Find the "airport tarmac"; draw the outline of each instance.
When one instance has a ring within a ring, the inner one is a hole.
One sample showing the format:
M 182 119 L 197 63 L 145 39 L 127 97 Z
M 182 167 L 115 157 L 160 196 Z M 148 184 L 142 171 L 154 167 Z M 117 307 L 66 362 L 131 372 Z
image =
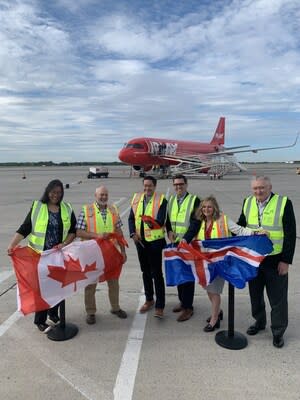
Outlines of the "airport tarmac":
M 48 182 L 57 177 L 70 186 L 65 191 L 65 200 L 72 203 L 77 216 L 83 203 L 92 202 L 95 188 L 103 183 L 108 187 L 111 201 L 118 203 L 124 226 L 124 232 L 128 239 L 127 220 L 132 193 L 142 189 L 142 180 L 136 177 L 129 178 L 129 167 L 111 167 L 109 179 L 86 180 L 87 167 L 1 168 L 0 169 L 1 195 L 0 200 L 1 221 L 0 276 L 0 399 L 11 400 L 26 399 L 46 400 L 56 398 L 64 400 L 132 400 L 203 400 L 221 400 L 234 399 L 255 400 L 300 399 L 299 389 L 300 375 L 300 271 L 299 226 L 296 252 L 289 276 L 289 326 L 285 336 L 285 346 L 281 349 L 273 348 L 269 319 L 267 329 L 254 337 L 248 337 L 248 346 L 241 350 L 230 350 L 220 347 L 215 341 L 215 332 L 207 333 L 203 332 L 205 321 L 210 312 L 210 305 L 206 293 L 199 285 L 196 289 L 194 304 L 195 310 L 194 315 L 189 321 L 178 323 L 172 309 L 177 303 L 177 293 L 175 288 L 167 288 L 165 317 L 162 321 L 153 317 L 153 310 L 143 316 L 136 311 L 144 301 L 141 275 L 134 246 L 129 238 L 128 260 L 124 267 L 120 280 L 120 304 L 128 313 L 128 319 L 122 321 L 110 313 L 106 283 L 98 284 L 97 297 L 98 311 L 96 325 L 86 325 L 82 293 L 77 293 L 66 301 L 66 320 L 78 326 L 79 332 L 73 339 L 61 342 L 51 341 L 33 325 L 33 316 L 22 317 L 16 310 L 16 292 L 15 279 L 9 258 L 6 254 L 7 245 L 27 213 L 33 200 L 39 198 Z M 293 203 L 298 225 L 300 220 L 300 177 L 295 174 L 296 165 L 274 164 L 258 164 L 249 166 L 248 173 L 238 173 L 226 176 L 222 180 L 212 181 L 207 178 L 189 180 L 189 191 L 203 197 L 214 193 L 225 212 L 234 220 L 238 218 L 243 200 L 250 192 L 250 181 L 253 174 L 265 174 L 271 177 L 274 191 L 289 196 Z M 247 289 L 235 290 L 235 330 L 244 333 L 252 321 Z M 221 330 L 227 329 L 227 285 L 221 299 L 225 317 L 221 324 Z M 172 180 L 159 180 L 158 192 L 172 192 Z M 21 179 L 24 172 L 27 179 Z

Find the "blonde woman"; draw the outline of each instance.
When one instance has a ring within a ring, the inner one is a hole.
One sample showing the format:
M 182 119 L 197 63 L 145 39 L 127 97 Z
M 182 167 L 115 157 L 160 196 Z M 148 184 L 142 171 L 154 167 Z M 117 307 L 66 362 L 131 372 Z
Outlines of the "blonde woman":
M 196 218 L 202 222 L 196 238 L 198 240 L 204 240 L 231 236 L 231 233 L 242 236 L 248 236 L 254 234 L 254 231 L 249 228 L 245 228 L 238 225 L 229 218 L 223 213 L 221 212 L 217 201 L 212 195 L 202 200 L 200 205 L 195 214 Z M 223 317 L 223 313 L 220 308 L 221 300 L 221 295 L 224 285 L 224 279 L 218 276 L 206 288 L 208 296 L 211 302 L 212 308 L 211 316 L 207 320 L 208 324 L 204 328 L 204 332 L 211 332 L 220 327 L 220 321 Z

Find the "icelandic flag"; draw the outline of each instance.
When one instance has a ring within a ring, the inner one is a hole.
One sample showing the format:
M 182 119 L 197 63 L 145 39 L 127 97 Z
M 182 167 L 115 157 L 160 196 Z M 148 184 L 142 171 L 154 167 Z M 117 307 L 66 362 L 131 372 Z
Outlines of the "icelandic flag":
M 164 249 L 164 258 L 166 281 L 167 286 L 174 286 L 190 281 L 194 281 L 205 287 L 210 283 L 218 276 L 222 277 L 237 288 L 244 288 L 247 282 L 257 276 L 259 266 L 265 257 L 273 251 L 272 241 L 265 235 L 254 235 L 252 236 L 238 236 L 227 238 L 206 240 L 202 241 L 193 241 L 191 245 L 185 244 L 181 244 L 176 248 L 171 245 Z
M 11 256 L 17 280 L 17 294 L 18 310 L 25 315 L 35 311 L 40 311 L 48 309 L 90 284 L 106 280 L 119 278 L 123 262 L 123 256 L 114 244 L 112 240 L 117 241 L 122 244 L 127 245 L 126 241 L 120 236 L 112 233 L 109 238 L 113 240 L 103 239 L 80 241 L 75 241 L 59 250 L 54 248 L 39 254 L 29 247 L 19 247 L 15 248 Z

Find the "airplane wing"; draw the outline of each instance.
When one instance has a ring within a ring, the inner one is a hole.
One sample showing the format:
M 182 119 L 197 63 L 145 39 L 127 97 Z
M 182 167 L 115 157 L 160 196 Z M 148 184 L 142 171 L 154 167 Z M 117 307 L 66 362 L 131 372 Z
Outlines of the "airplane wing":
M 256 153 L 259 151 L 262 151 L 274 149 L 281 149 L 294 147 L 296 144 L 297 143 L 300 132 L 298 132 L 294 142 L 292 144 L 284 146 L 269 147 L 257 148 L 250 148 L 242 150 L 233 151 L 231 150 L 235 148 L 225 148 L 224 151 L 222 150 L 218 152 L 213 153 L 209 153 L 209 155 L 224 155 L 226 154 L 231 155 L 239 153 L 251 152 Z M 247 147 L 251 147 L 249 146 L 244 146 Z
M 183 154 L 169 155 L 159 156 L 162 158 L 167 160 L 195 164 L 207 164 L 212 157 L 219 156 L 232 156 L 238 153 L 244 153 L 248 152 L 257 153 L 258 151 L 262 151 L 274 149 L 281 149 L 293 147 L 296 145 L 300 132 L 299 132 L 296 137 L 294 142 L 292 144 L 284 146 L 265 147 L 259 148 L 251 148 L 249 145 L 232 147 L 228 148 L 223 148 L 225 149 L 220 151 L 203 154 Z M 243 148 L 243 150 L 240 149 Z
M 227 147 L 226 146 L 226 150 L 232 150 L 242 148 L 248 148 L 251 146 L 249 145 L 243 145 L 241 146 Z

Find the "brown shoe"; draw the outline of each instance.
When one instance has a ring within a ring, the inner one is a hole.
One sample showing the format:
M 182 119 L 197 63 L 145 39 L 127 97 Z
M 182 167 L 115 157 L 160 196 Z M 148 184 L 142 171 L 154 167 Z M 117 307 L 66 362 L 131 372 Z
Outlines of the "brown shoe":
M 154 317 L 161 319 L 163 318 L 164 314 L 164 310 L 160 308 L 156 308 L 155 310 Z
M 144 313 L 148 311 L 152 308 L 154 304 L 154 300 L 150 300 L 152 301 L 146 301 L 142 307 L 141 307 L 139 311 L 140 313 Z
M 96 318 L 94 314 L 89 314 L 91 315 L 87 315 L 86 318 L 86 323 L 92 325 L 90 324 L 95 324 L 96 322 Z
M 193 310 L 191 309 L 184 309 L 177 319 L 178 322 L 182 322 L 188 320 L 192 317 L 193 313 Z
M 180 303 L 174 307 L 172 311 L 175 313 L 183 311 L 183 309 L 181 303 Z

